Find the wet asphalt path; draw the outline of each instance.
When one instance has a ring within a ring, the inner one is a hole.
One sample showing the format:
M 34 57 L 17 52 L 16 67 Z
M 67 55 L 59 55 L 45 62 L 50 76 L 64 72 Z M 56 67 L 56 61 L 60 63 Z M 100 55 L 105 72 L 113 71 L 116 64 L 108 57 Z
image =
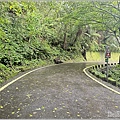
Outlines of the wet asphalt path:
M 61 119 L 65 119 L 63 118 L 70 119 L 82 118 L 86 119 L 95 118 L 93 119 L 99 118 L 103 119 L 104 118 L 120 118 L 120 95 L 118 95 L 100 85 L 86 76 L 83 72 L 83 68 L 87 67 L 86 66 L 86 63 L 67 63 L 69 64 L 64 64 L 52 66 L 38 70 L 32 73 L 27 75 L 0 92 L 0 119 L 7 118 L 11 119 L 16 118 L 20 118 L 24 119 L 25 118 L 36 118 L 54 119 L 52 118 Z

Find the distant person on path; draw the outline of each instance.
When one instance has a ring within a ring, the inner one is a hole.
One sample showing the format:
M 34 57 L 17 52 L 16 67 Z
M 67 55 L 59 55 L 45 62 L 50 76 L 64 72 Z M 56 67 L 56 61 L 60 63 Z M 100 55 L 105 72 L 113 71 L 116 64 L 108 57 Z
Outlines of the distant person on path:
M 86 49 L 83 47 L 81 52 L 84 59 L 87 61 L 86 54 Z

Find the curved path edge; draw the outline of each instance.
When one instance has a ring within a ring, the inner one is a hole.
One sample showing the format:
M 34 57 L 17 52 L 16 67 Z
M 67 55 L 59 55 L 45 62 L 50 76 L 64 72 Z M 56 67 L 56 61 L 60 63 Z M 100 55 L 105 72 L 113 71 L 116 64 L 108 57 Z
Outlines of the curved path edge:
M 0 88 L 0 93 L 2 91 L 9 86 L 23 77 L 35 71 L 45 68 L 52 66 L 55 66 L 57 64 L 52 64 L 54 65 L 50 65 L 43 67 L 42 67 L 32 70 L 28 72 L 13 80 Z M 117 91 L 111 88 L 97 80 L 91 76 L 86 72 L 87 69 L 91 67 L 90 65 L 89 67 L 87 67 L 84 69 L 83 70 L 84 73 L 90 78 L 96 82 L 100 84 L 104 87 L 110 90 L 115 93 L 120 95 L 120 92 Z M 65 64 L 67 63 L 63 63 L 61 64 Z
M 88 66 L 90 67 L 85 67 L 87 68 L 83 69 L 83 71 L 87 76 L 93 80 L 107 89 L 108 89 L 115 93 L 120 95 L 120 92 L 117 91 L 110 87 L 106 85 L 94 78 L 90 75 L 88 74 L 86 70 L 92 66 Z
M 50 65 L 38 68 L 37 68 L 26 73 L 15 79 L 5 85 L 0 88 L 0 93 L 2 91 L 9 86 L 23 77 L 35 71 L 45 68 L 52 66 L 55 66 L 55 63 L 54 65 Z

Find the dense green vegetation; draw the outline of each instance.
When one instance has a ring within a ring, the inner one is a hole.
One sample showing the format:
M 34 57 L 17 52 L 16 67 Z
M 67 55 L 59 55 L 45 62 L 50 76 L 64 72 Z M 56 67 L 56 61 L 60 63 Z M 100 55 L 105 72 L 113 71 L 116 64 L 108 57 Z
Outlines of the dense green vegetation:
M 113 66 L 109 66 L 108 76 L 108 80 L 106 77 L 106 66 L 100 67 L 95 67 L 95 66 L 90 68 L 89 71 L 91 73 L 97 77 L 102 79 L 103 80 L 112 84 L 116 86 L 120 87 L 120 64 Z
M 109 78 L 111 78 L 115 80 L 116 81 L 116 85 L 120 87 L 120 65 L 115 66 L 117 67 L 112 67 L 110 70 L 109 74 Z
M 111 51 L 117 52 L 120 51 L 120 28 L 119 24 L 120 20 L 120 12 L 119 1 L 105 2 L 63 2 L 65 1 L 57 2 L 22 2 L 24 1 L 19 2 L 15 1 L 16 2 L 0 2 L 0 62 L 0 83 L 7 79 L 13 74 L 28 68 L 39 65 L 43 65 L 47 64 L 52 63 L 54 58 L 59 57 L 65 61 L 68 60 L 73 59 L 78 56 L 82 57 L 81 53 L 82 49 L 89 51 L 99 52 L 100 51 L 104 51 L 104 46 L 109 44 Z

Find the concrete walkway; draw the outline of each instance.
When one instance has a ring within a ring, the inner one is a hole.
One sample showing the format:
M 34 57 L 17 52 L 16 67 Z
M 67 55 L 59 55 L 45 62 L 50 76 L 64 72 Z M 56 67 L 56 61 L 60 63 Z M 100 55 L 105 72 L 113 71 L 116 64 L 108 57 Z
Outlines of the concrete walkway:
M 95 119 L 99 118 L 103 119 L 108 118 L 120 118 L 120 95 L 117 94 L 105 88 L 99 84 L 92 80 L 83 73 L 83 69 L 89 65 L 86 63 L 70 63 L 66 64 L 63 64 L 52 66 L 35 71 L 23 77 L 6 88 L 0 92 L 0 119 L 9 118 L 9 119 L 18 118 L 23 119 L 32 118 L 37 119 L 37 118 L 41 119 L 41 118 L 45 119 L 49 118 L 50 119 L 56 118 L 57 119 L 70 119 L 74 118 L 75 119 L 79 118 L 88 119 L 92 118 Z

